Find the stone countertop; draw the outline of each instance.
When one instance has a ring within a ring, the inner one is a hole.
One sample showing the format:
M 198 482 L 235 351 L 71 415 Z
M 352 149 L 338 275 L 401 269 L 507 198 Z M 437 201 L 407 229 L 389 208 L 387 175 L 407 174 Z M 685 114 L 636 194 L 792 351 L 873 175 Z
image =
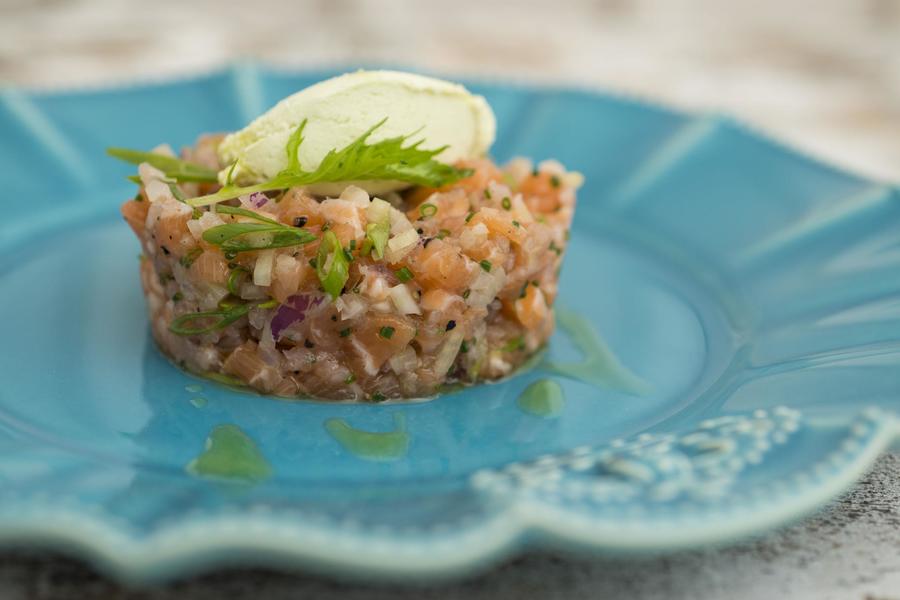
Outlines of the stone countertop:
M 0 82 L 33 87 L 68 87 L 195 73 L 241 58 L 255 58 L 286 66 L 347 65 L 381 63 L 410 65 L 449 75 L 469 75 L 603 87 L 692 109 L 732 113 L 809 153 L 877 180 L 900 182 L 900 0 L 759 0 L 750 4 L 705 0 L 457 1 L 453 2 L 334 0 L 307 1 L 255 0 L 253 4 L 171 0 L 0 0 Z M 0 553 L 0 597 L 5 599 L 244 598 L 542 598 L 843 599 L 900 600 L 900 454 L 887 454 L 849 494 L 828 509 L 798 525 L 742 545 L 635 560 L 572 557 L 546 553 L 519 558 L 472 580 L 433 588 L 406 589 L 342 584 L 318 577 L 257 570 L 227 570 L 161 588 L 127 591 L 71 559 L 33 551 Z

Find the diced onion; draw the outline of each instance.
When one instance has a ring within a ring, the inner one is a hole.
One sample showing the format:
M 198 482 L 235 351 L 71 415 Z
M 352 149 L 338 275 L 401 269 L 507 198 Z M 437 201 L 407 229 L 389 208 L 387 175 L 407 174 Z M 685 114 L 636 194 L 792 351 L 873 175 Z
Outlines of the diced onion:
M 365 312 L 367 304 L 363 298 L 357 294 L 350 293 L 340 296 L 335 302 L 335 306 L 341 316 L 341 320 L 346 320 L 355 318 Z
M 460 346 L 464 336 L 462 331 L 458 329 L 452 331 L 446 338 L 439 351 L 433 366 L 434 374 L 436 377 L 443 378 L 451 367 L 460 349 Z
M 385 222 L 390 220 L 390 212 L 392 208 L 390 204 L 385 201 L 375 197 L 369 204 L 367 210 L 367 221 L 370 223 L 378 223 Z
M 398 285 L 390 288 L 389 295 L 392 302 L 400 314 L 406 315 L 409 314 L 422 315 L 421 310 L 412 295 L 407 285 L 403 284 Z
M 393 263 L 397 262 L 407 255 L 418 243 L 419 236 L 415 229 L 409 229 L 391 238 L 388 242 L 385 254 L 385 258 L 389 263 Z
M 370 203 L 370 199 L 368 193 L 360 187 L 351 185 L 344 189 L 340 196 L 341 199 L 349 201 L 359 208 L 367 208 Z
M 272 272 L 275 255 L 275 251 L 272 249 L 260 251 L 254 268 L 253 277 L 253 283 L 258 286 L 267 286 L 271 285 L 272 277 Z
M 402 351 L 390 357 L 388 361 L 392 370 L 398 374 L 413 373 L 418 366 L 418 358 L 414 349 L 407 345 Z

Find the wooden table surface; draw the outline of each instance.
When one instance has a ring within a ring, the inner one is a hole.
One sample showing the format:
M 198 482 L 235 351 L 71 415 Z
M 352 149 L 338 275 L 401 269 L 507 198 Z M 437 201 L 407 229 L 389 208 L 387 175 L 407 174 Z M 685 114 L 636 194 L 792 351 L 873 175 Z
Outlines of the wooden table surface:
M 0 0 L 0 82 L 38 87 L 70 87 L 198 72 L 238 58 L 255 58 L 290 66 L 352 65 L 379 62 L 412 65 L 439 73 L 595 85 L 688 108 L 733 113 L 810 154 L 879 180 L 900 182 L 900 0 L 763 0 L 732 2 L 713 0 L 524 0 L 431 2 L 411 0 L 255 0 L 248 2 L 161 0 Z M 0 599 L 235 598 L 576 598 L 900 599 L 900 454 L 887 454 L 854 490 L 827 510 L 801 524 L 742 545 L 638 560 L 593 559 L 544 554 L 517 559 L 471 581 L 428 589 L 369 588 L 298 574 L 231 569 L 162 588 L 127 591 L 69 558 L 33 551 L 0 553 Z

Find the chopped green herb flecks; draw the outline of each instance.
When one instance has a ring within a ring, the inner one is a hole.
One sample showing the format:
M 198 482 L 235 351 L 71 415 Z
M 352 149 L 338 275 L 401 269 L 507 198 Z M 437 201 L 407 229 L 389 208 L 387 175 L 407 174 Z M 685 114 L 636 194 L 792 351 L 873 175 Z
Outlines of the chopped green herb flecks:
M 342 337 L 347 337 L 352 333 L 352 329 L 348 327 L 341 330 L 340 329 L 339 336 Z
M 452 233 L 448 230 L 443 228 L 438 231 L 437 236 L 436 234 L 437 239 L 443 239 L 448 236 Z
M 433 216 L 437 213 L 438 209 L 436 205 L 429 203 L 424 203 L 419 206 L 419 211 L 421 218 L 429 218 Z
M 525 350 L 526 347 L 524 337 L 522 336 L 518 336 L 511 339 L 504 344 L 500 349 L 501 351 L 506 352 L 513 352 Z
M 375 258 L 379 260 L 383 258 L 384 249 L 387 243 L 390 231 L 390 225 L 387 220 L 377 223 L 369 223 L 366 227 L 366 242 L 363 246 L 363 256 L 368 252 L 365 248 L 370 247 Z
M 395 328 L 390 326 L 385 326 L 380 329 L 379 334 L 382 337 L 386 339 L 391 339 L 395 331 Z
M 401 282 L 407 282 L 413 279 L 415 277 L 408 267 L 403 267 L 396 271 L 396 275 Z
M 324 290 L 335 300 L 340 295 L 349 277 L 349 262 L 337 236 L 332 231 L 328 231 L 324 236 L 318 250 L 316 261 L 316 272 Z
M 252 309 L 256 307 L 263 308 L 271 308 L 278 304 L 273 301 L 267 301 L 260 303 L 233 304 L 222 301 L 218 310 L 187 313 L 176 318 L 169 326 L 169 330 L 179 335 L 199 335 L 223 329 L 243 317 Z M 191 326 L 196 321 L 210 324 Z
M 492 263 L 488 260 L 484 259 L 480 261 L 479 260 L 479 264 L 482 269 L 486 272 L 490 272 L 492 268 Z
M 465 223 L 469 223 L 474 216 L 475 215 L 475 211 L 472 211 L 470 210 L 465 219 Z
M 239 296 L 240 285 L 242 277 L 250 271 L 242 266 L 235 266 L 230 272 L 227 281 L 226 286 L 229 292 L 230 293 L 235 296 Z
M 506 210 L 510 210 L 511 208 L 511 199 L 508 197 L 504 197 L 501 202 L 502 207 Z
M 202 248 L 197 247 L 192 249 L 179 259 L 179 263 L 185 268 L 189 268 L 193 263 L 203 252 Z
M 561 255 L 562 251 L 562 249 L 557 246 L 554 241 L 551 241 L 549 245 L 549 250 L 555 252 L 557 256 Z
M 559 188 L 561 184 L 560 178 L 556 175 L 552 175 L 550 178 L 550 182 L 552 187 L 555 188 Z
M 386 119 L 377 123 L 344 148 L 330 150 L 313 172 L 302 169 L 298 159 L 298 150 L 303 141 L 303 132 L 307 123 L 305 119 L 290 137 L 286 146 L 287 166 L 272 179 L 256 185 L 241 187 L 228 184 L 216 193 L 189 200 L 190 204 L 197 206 L 212 204 L 254 192 L 262 192 L 326 182 L 373 180 L 387 180 L 400 181 L 437 188 L 455 182 L 472 174 L 471 169 L 462 169 L 434 160 L 447 146 L 427 151 L 421 148 L 422 140 L 406 145 L 412 135 L 392 137 L 370 144 L 368 140 L 374 131 L 383 125 Z
M 486 188 L 484 191 L 484 195 L 486 199 L 490 200 L 493 197 L 489 188 Z

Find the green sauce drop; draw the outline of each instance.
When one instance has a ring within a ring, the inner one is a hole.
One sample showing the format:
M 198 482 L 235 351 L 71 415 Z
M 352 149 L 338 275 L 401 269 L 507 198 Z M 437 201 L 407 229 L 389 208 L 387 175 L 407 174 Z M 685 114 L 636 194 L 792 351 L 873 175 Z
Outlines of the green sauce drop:
M 196 384 L 192 384 L 185 386 L 185 388 L 184 389 L 188 392 L 195 394 L 200 393 L 203 389 L 202 385 Z
M 564 393 L 559 383 L 550 379 L 541 379 L 529 385 L 520 395 L 517 400 L 517 404 L 522 411 L 539 417 L 550 418 L 558 416 L 562 411 L 565 404 Z
M 650 385 L 632 372 L 620 362 L 593 327 L 589 320 L 571 311 L 557 309 L 556 314 L 557 320 L 572 342 L 583 355 L 583 361 L 576 363 L 565 363 L 549 361 L 544 364 L 545 368 L 553 373 L 599 386 L 616 389 L 634 395 L 645 395 L 653 389 Z
M 202 397 L 195 397 L 191 398 L 189 402 L 196 408 L 202 408 L 206 406 L 208 402 L 206 398 Z
M 230 424 L 216 426 L 207 438 L 204 452 L 187 465 L 186 470 L 190 474 L 201 477 L 240 483 L 259 483 L 272 475 L 272 469 L 252 439 L 237 426 Z
M 390 461 L 399 459 L 407 455 L 410 438 L 405 429 L 405 416 L 400 413 L 394 413 L 394 430 L 387 432 L 374 432 L 359 430 L 352 427 L 343 419 L 336 418 L 328 419 L 324 425 L 325 429 L 343 447 L 351 453 L 365 460 L 380 461 Z

